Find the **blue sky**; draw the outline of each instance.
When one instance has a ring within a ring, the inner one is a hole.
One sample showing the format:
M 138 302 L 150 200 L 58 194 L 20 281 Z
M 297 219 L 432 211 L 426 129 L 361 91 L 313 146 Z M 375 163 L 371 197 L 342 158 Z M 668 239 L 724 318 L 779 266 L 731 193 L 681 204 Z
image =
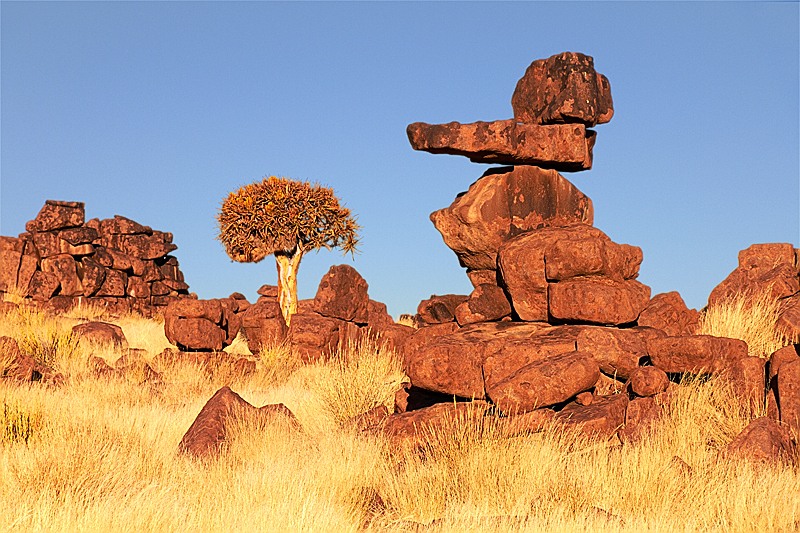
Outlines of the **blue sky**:
M 596 69 L 610 79 L 615 112 L 612 122 L 598 126 L 592 171 L 563 174 L 594 201 L 595 225 L 615 241 L 642 247 L 644 258 L 639 279 L 656 293 L 677 290 L 691 307 L 702 308 L 712 288 L 737 266 L 737 252 L 756 242 L 798 242 L 800 230 L 799 11 L 795 2 L 445 2 L 441 3 L 299 2 L 3 2 L 0 6 L 0 235 L 17 235 L 48 199 L 84 201 L 88 218 L 120 215 L 172 234 L 187 282 L 200 298 L 224 297 L 237 290 L 254 302 L 258 286 L 278 280 L 274 263 L 232 264 L 215 238 L 215 215 L 226 193 L 269 174 L 319 182 L 333 188 L 363 225 L 361 255 L 343 257 L 339 251 L 311 253 L 303 259 L 298 278 L 300 298 L 313 298 L 321 276 L 334 264 L 350 263 L 366 278 L 371 298 L 387 303 L 390 314 L 413 313 L 419 301 L 433 294 L 470 293 L 469 280 L 427 216 L 448 205 L 489 167 L 459 157 L 412 151 L 404 130 L 409 123 L 510 119 L 513 115 L 510 100 L 516 83 L 531 61 L 569 50 L 594 56 Z

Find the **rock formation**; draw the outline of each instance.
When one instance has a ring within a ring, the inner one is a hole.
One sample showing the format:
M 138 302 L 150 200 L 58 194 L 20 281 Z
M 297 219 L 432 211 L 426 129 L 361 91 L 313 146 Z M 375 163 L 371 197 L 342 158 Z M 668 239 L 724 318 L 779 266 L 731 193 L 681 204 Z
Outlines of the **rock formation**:
M 13 293 L 29 304 L 41 305 L 52 310 L 67 310 L 75 305 L 92 304 L 106 308 L 109 313 L 118 315 L 133 310 L 148 316 L 161 312 L 171 301 L 190 295 L 176 258 L 169 254 L 177 249 L 171 233 L 158 231 L 118 215 L 111 219 L 85 221 L 84 203 L 48 200 L 35 218 L 26 224 L 26 232 L 16 237 L 0 237 L 0 293 Z

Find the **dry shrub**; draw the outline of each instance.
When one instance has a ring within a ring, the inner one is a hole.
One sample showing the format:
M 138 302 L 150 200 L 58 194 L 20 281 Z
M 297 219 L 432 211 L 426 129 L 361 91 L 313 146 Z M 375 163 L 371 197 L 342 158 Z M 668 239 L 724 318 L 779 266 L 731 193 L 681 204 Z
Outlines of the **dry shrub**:
M 775 328 L 780 314 L 779 302 L 771 296 L 770 289 L 756 294 L 747 292 L 737 294 L 706 308 L 701 315 L 698 333 L 702 334 L 739 339 L 744 341 L 748 344 L 749 355 L 767 358 L 775 351 L 791 343 Z
M 27 307 L 19 307 L 14 310 L 0 317 L 0 334 L 12 337 L 16 339 L 21 352 L 32 357 L 40 363 L 51 368 L 59 368 L 79 356 L 80 352 L 77 340 L 72 335 L 71 324 L 38 310 Z
M 340 424 L 379 405 L 384 405 L 391 411 L 394 405 L 394 395 L 406 378 L 402 371 L 400 358 L 383 343 L 369 338 L 364 338 L 354 345 L 338 353 L 323 363 L 324 370 L 312 385 L 321 398 L 323 408 Z

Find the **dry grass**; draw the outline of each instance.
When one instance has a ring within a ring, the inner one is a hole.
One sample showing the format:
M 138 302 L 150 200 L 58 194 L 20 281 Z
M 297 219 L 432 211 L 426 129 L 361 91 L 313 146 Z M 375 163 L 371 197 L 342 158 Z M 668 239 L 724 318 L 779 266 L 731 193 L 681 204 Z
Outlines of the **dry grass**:
M 233 388 L 254 405 L 283 402 L 295 413 L 305 430 L 300 433 L 279 425 L 236 428 L 224 455 L 208 462 L 197 462 L 177 453 L 177 443 L 219 383 L 197 367 L 176 365 L 164 371 L 164 384 L 155 388 L 124 379 L 99 380 L 86 369 L 87 349 L 81 346 L 74 354 L 60 353 L 54 360 L 67 375 L 61 387 L 0 385 L 2 443 L 0 447 L 0 529 L 11 531 L 272 531 L 281 532 L 430 531 L 721 532 L 796 531 L 800 525 L 800 472 L 797 467 L 761 466 L 718 460 L 716 452 L 749 422 L 722 381 L 684 381 L 669 401 L 664 421 L 638 446 L 620 446 L 616 441 L 592 443 L 553 427 L 532 435 L 504 439 L 491 421 L 478 425 L 455 419 L 452 437 L 433 434 L 424 454 L 402 455 L 385 440 L 341 431 L 338 423 L 345 417 L 389 400 L 391 385 L 402 378 L 392 354 L 365 345 L 324 364 L 301 367 L 285 375 L 286 353 L 262 354 L 256 374 L 233 383 Z M 164 345 L 163 330 L 132 316 L 120 321 L 132 347 L 148 349 L 152 358 Z M 0 317 L 0 334 L 15 334 L 16 317 Z M 111 361 L 120 355 L 118 351 L 94 352 Z M 688 463 L 690 471 L 677 466 L 676 456 Z
M 716 336 L 740 339 L 748 343 L 749 355 L 767 358 L 775 351 L 792 342 L 777 331 L 776 326 L 780 313 L 779 304 L 768 290 L 758 294 L 742 293 L 724 300 L 719 303 L 704 310 L 700 319 L 700 325 L 698 333 Z

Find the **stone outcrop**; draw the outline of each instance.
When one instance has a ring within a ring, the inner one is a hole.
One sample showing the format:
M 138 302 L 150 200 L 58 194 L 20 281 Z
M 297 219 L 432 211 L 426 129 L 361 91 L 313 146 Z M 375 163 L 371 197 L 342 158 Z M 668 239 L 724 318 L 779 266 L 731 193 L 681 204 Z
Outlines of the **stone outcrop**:
M 148 316 L 161 312 L 171 301 L 190 295 L 175 257 L 169 254 L 178 248 L 172 241 L 172 234 L 155 230 L 118 215 L 111 219 L 85 221 L 84 203 L 47 200 L 39 214 L 26 224 L 26 232 L 17 237 L 0 237 L 0 292 L 13 292 L 33 303 L 55 310 L 64 310 L 76 305 L 91 304 L 106 308 L 110 314 L 122 314 L 133 310 Z
M 182 299 L 171 302 L 164 314 L 165 318 L 164 329 L 168 340 L 182 351 L 219 351 L 231 344 L 236 337 L 241 326 L 241 318 L 236 314 L 227 301 L 217 299 L 207 300 Z
M 661 330 L 670 336 L 693 335 L 697 333 L 699 318 L 699 312 L 694 309 L 689 309 L 677 291 L 673 291 L 655 295 L 640 314 L 638 320 L 639 326 L 647 326 Z

